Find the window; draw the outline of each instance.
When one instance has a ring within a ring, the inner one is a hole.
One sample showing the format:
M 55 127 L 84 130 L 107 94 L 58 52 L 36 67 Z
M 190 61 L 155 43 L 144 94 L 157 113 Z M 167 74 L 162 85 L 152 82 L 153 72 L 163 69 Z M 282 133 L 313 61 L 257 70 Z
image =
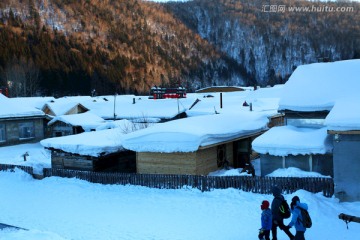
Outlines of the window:
M 287 121 L 287 125 L 291 125 L 297 127 L 313 127 L 317 128 L 325 126 L 324 125 L 325 119 L 294 119 L 288 118 Z
M 34 138 L 35 137 L 34 128 L 34 123 L 32 122 L 25 122 L 23 123 L 19 123 L 19 138 L 22 139 Z
M 0 124 L 0 142 L 5 142 L 6 141 L 5 134 L 5 124 Z

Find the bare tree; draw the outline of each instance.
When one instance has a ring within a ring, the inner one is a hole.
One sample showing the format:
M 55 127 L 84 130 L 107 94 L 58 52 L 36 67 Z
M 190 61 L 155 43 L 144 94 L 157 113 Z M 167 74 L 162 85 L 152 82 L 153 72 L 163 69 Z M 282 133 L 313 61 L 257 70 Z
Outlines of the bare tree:
M 34 96 L 37 90 L 39 84 L 40 76 L 40 70 L 36 67 L 31 59 L 27 61 L 27 60 L 23 58 L 18 59 L 14 57 L 7 65 L 4 71 L 4 78 L 9 88 L 10 96 L 15 97 L 21 97 Z

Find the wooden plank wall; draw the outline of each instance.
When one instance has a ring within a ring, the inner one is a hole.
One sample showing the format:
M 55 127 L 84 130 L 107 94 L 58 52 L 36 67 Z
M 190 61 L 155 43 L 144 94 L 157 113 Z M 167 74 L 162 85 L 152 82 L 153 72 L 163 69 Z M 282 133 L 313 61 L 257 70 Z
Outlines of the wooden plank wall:
M 144 174 L 188 174 L 192 174 L 192 175 L 196 174 L 196 155 L 194 152 L 188 153 L 160 153 L 145 152 L 141 153 L 136 153 L 136 163 L 137 173 Z

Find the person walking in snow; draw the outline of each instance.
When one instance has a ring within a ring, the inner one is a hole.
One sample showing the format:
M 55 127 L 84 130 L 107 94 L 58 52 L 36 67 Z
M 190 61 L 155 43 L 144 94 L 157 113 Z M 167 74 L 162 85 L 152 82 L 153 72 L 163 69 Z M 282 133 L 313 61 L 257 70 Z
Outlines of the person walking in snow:
M 272 215 L 271 211 L 269 207 L 270 203 L 266 200 L 263 200 L 261 206 L 262 213 L 261 216 L 261 228 L 258 236 L 260 240 L 263 240 L 265 236 L 265 240 L 270 240 L 270 232 L 272 225 Z
M 280 209 L 279 208 L 281 204 L 285 197 L 281 194 L 281 190 L 276 186 L 272 187 L 272 191 L 274 198 L 271 204 L 272 218 L 272 238 L 273 240 L 277 240 L 277 227 L 278 227 L 283 231 L 286 233 L 290 240 L 294 240 L 294 235 L 290 232 L 288 227 L 284 225 L 284 220 L 280 213 Z
M 292 219 L 290 223 L 288 224 L 287 228 L 292 228 L 290 227 L 295 226 L 296 231 L 295 240 L 305 240 L 305 238 L 304 234 L 306 230 L 306 229 L 303 224 L 303 217 L 301 214 L 301 210 L 298 208 L 301 208 L 307 210 L 308 210 L 308 205 L 305 203 L 301 203 L 299 198 L 298 196 L 294 196 L 290 205 L 292 213 Z

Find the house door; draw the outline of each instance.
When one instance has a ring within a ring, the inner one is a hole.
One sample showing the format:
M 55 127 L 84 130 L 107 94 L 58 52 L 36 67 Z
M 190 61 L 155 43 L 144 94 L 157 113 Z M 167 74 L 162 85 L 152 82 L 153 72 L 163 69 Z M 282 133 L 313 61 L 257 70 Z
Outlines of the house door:
M 233 148 L 234 152 L 233 154 L 234 158 L 234 168 L 244 168 L 246 163 L 249 163 L 250 161 L 250 156 L 251 150 L 250 139 L 248 138 L 246 139 L 244 139 L 234 142 Z

